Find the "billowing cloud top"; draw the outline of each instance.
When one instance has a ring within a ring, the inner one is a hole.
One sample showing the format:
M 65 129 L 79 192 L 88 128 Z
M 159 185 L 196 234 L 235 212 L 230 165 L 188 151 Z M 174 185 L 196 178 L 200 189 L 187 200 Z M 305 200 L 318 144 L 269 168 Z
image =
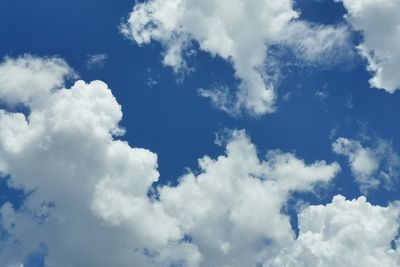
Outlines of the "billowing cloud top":
M 320 161 L 308 164 L 292 154 L 274 150 L 260 158 L 255 147 L 244 131 L 233 131 L 226 141 L 226 153 L 215 159 L 206 156 L 199 160 L 200 169 L 198 173 L 190 172 L 180 178 L 177 186 L 151 187 L 158 179 L 157 156 L 148 150 L 134 147 L 116 137 L 124 133 L 119 126 L 122 115 L 121 108 L 105 83 L 100 81 L 91 82 L 77 81 L 70 89 L 62 88 L 64 74 L 60 75 L 58 63 L 70 70 L 64 62 L 54 58 L 40 58 L 27 55 L 16 59 L 7 58 L 3 66 L 8 64 L 17 68 L 16 73 L 23 73 L 25 81 L 17 90 L 35 81 L 31 94 L 33 99 L 16 98 L 10 103 L 28 105 L 29 115 L 0 110 L 0 172 L 10 177 L 10 186 L 21 189 L 28 193 L 21 208 L 6 202 L 0 209 L 0 222 L 2 237 L 0 243 L 0 266 L 13 266 L 23 263 L 27 256 L 44 247 L 47 266 L 202 266 L 309 266 L 359 266 L 353 256 L 353 251 L 370 267 L 380 261 L 391 267 L 399 263 L 399 252 L 390 246 L 397 235 L 399 207 L 397 203 L 385 208 L 371 205 L 363 198 L 348 202 L 341 196 L 335 197 L 332 204 L 308 207 L 300 212 L 300 235 L 296 238 L 287 215 L 282 212 L 291 193 L 312 191 L 317 185 L 330 183 L 340 169 L 339 164 Z M 3 84 L 0 88 L 0 95 L 7 101 L 11 85 Z M 50 75 L 51 84 L 37 80 L 36 73 Z M 354 245 L 358 237 L 367 242 L 354 251 Z M 34 97 L 42 100 L 31 106 Z M 37 66 L 34 72 L 29 70 L 34 62 Z
M 298 239 L 294 242 L 292 246 L 283 250 L 278 257 L 272 260 L 270 266 L 297 266 L 301 267 L 314 266 L 328 267 L 347 266 L 351 267 L 364 266 L 385 266 L 392 267 L 399 266 L 400 262 L 399 251 L 392 250 L 390 245 L 396 235 L 397 235 L 399 226 L 399 202 L 385 208 L 377 206 L 374 206 L 367 202 L 365 197 L 361 197 L 356 200 L 348 201 L 340 195 L 333 198 L 332 203 L 325 206 L 311 206 L 302 211 L 299 215 L 299 225 L 300 233 Z

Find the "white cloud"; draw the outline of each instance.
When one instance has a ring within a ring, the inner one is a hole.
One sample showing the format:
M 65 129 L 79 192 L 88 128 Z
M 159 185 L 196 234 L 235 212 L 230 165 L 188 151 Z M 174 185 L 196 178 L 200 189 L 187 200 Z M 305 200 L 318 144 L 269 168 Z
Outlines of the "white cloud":
M 279 256 L 269 261 L 266 266 L 272 267 L 291 266 L 306 267 L 310 266 L 323 267 L 330 267 L 345 266 L 349 267 L 368 266 L 381 266 L 394 267 L 400 265 L 400 250 L 391 248 L 391 242 L 396 240 L 400 225 L 399 219 L 400 213 L 400 207 L 398 202 L 392 204 L 387 207 L 375 206 L 367 202 L 364 196 L 350 202 L 340 195 L 334 197 L 332 203 L 325 205 L 311 206 L 303 210 L 299 215 L 299 236 L 293 244 L 282 250 Z
M 2 223 L 8 233 L 12 234 L 12 240 L 5 245 L 7 249 L 17 249 L 18 254 L 30 252 L 42 242 L 49 247 L 48 265 L 53 266 L 94 266 L 126 265 L 135 258 L 140 262 L 141 254 L 134 251 L 148 245 L 164 245 L 168 239 L 179 238 L 179 231 L 167 216 L 148 200 L 147 191 L 150 184 L 158 178 L 156 155 L 146 150 L 133 148 L 124 142 L 112 139 L 111 133 L 118 129 L 118 122 L 123 114 L 107 86 L 99 81 L 86 84 L 79 80 L 71 89 L 60 90 L 53 94 L 47 103 L 33 110 L 27 119 L 21 114 L 1 113 L 0 119 L 2 126 L 0 132 L 2 172 L 11 175 L 13 185 L 34 192 L 25 202 L 22 211 L 14 211 L 8 204 L 3 207 L 2 218 L 10 220 L 9 224 Z M 151 228 L 141 220 L 139 225 L 122 225 L 120 231 L 117 227 L 119 216 L 126 218 L 134 215 L 143 217 L 153 224 Z M 118 206 L 118 214 L 110 214 L 109 210 L 120 201 L 122 205 L 129 198 L 137 199 L 135 207 Z M 11 245 L 14 239 L 20 241 L 23 246 L 15 248 Z M 130 234 L 133 241 L 119 238 L 123 234 Z M 55 207 L 45 211 L 47 202 L 54 203 Z M 132 254 L 132 256 L 117 258 L 118 253 Z M 99 217 L 103 218 L 106 223 L 102 223 Z M 108 253 L 114 255 L 110 259 Z
M 86 64 L 87 68 L 90 69 L 103 68 L 105 64 L 105 62 L 108 58 L 109 57 L 105 54 L 95 54 L 91 55 L 88 55 L 87 61 Z
M 363 35 L 363 42 L 357 47 L 359 52 L 368 62 L 368 68 L 374 75 L 370 81 L 370 85 L 379 89 L 383 89 L 390 93 L 394 92 L 400 88 L 400 77 L 397 72 L 400 68 L 400 49 L 398 44 L 400 43 L 400 16 L 398 15 L 400 8 L 400 1 L 396 0 L 335 0 L 342 2 L 347 10 L 346 18 L 356 31 L 360 31 Z
M 299 61 L 300 59 L 300 64 L 307 64 L 323 66 L 330 66 L 345 61 L 349 61 L 354 55 L 353 49 L 351 49 L 350 35 L 349 30 L 345 25 L 331 26 L 310 23 L 303 21 L 293 21 L 285 27 L 281 35 L 279 44 L 284 47 L 288 48 Z
M 1 227 L 9 237 L 0 243 L 1 248 L 0 265 L 4 266 L 20 262 L 43 243 L 49 248 L 46 263 L 50 266 L 129 266 L 133 262 L 140 266 L 150 266 L 153 260 L 145 255 L 143 251 L 147 247 L 157 248 L 160 252 L 171 251 L 167 256 L 173 256 L 174 250 L 184 251 L 194 250 L 192 245 L 178 242 L 183 237 L 174 219 L 164 213 L 159 204 L 151 202 L 146 195 L 152 183 L 158 179 L 157 164 L 157 156 L 148 150 L 131 147 L 125 142 L 114 139 L 112 135 L 121 133 L 118 123 L 122 117 L 121 109 L 106 84 L 100 81 L 95 81 L 88 84 L 78 80 L 71 89 L 45 90 L 34 87 L 35 97 L 41 98 L 41 94 L 47 97 L 32 107 L 28 117 L 20 113 L 11 113 L 0 110 L 0 173 L 11 176 L 10 185 L 31 192 L 20 210 L 16 210 L 8 203 L 1 208 Z M 27 57 L 22 60 L 37 62 L 43 59 Z M 169 241 L 178 243 L 169 249 Z M 24 72 L 25 64 L 18 67 Z
M 32 105 L 41 100 L 41 98 L 47 97 L 52 90 L 63 87 L 65 78 L 72 78 L 77 76 L 64 60 L 56 57 L 50 58 L 46 58 L 34 57 L 30 55 L 25 55 L 14 59 L 15 58 L 6 57 L 3 62 L 0 63 L 0 99 L 8 104 L 13 105 L 20 103 L 28 105 Z
M 181 178 L 178 187 L 164 187 L 160 189 L 160 200 L 169 214 L 178 219 L 184 232 L 191 237 L 204 257 L 201 266 L 254 266 L 279 251 L 283 246 L 292 241 L 294 237 L 288 216 L 280 213 L 290 193 L 296 191 L 311 191 L 316 184 L 329 182 L 340 169 L 336 163 L 328 164 L 322 161 L 307 165 L 292 154 L 278 151 L 270 151 L 263 160 L 258 158 L 256 148 L 249 140 L 245 133 L 236 131 L 227 145 L 225 156 L 221 156 L 214 160 L 206 156 L 199 161 L 201 169 L 200 174 L 189 173 Z
M 105 83 L 97 80 L 88 84 L 78 80 L 70 89 L 46 90 L 36 90 L 38 99 L 40 92 L 47 97 L 30 108 L 30 115 L 0 110 L 0 173 L 10 176 L 10 186 L 30 192 L 20 209 L 16 209 L 8 202 L 0 208 L 0 226 L 5 238 L 0 240 L 0 265 L 5 266 L 19 264 L 29 255 L 41 247 L 46 246 L 46 265 L 53 266 L 168 266 L 175 263 L 187 266 L 220 266 L 228 264 L 235 266 L 260 261 L 294 238 L 287 215 L 281 214 L 281 208 L 291 191 L 311 191 L 316 184 L 329 182 L 340 168 L 336 163 L 328 164 L 322 161 L 307 165 L 293 155 L 276 151 L 269 152 L 263 161 L 258 158 L 255 147 L 244 133 L 236 131 L 228 142 L 226 155 L 214 160 L 206 156 L 200 160 L 201 172 L 197 175 L 190 173 L 181 178 L 180 184 L 176 187 L 165 186 L 158 189 L 159 200 L 147 197 L 152 183 L 158 180 L 157 155 L 145 149 L 135 148 L 115 138 L 115 134 L 122 134 L 118 124 L 122 116 L 121 108 Z M 38 62 L 40 58 L 26 56 L 23 60 Z M 24 70 L 25 65 L 19 67 Z
M 291 22 L 299 16 L 298 12 L 293 10 L 293 0 L 273 1 L 258 0 L 246 1 L 223 1 L 209 0 L 205 1 L 185 0 L 152 0 L 136 4 L 128 20 L 122 27 L 122 32 L 139 45 L 147 44 L 154 40 L 159 42 L 165 47 L 164 64 L 172 67 L 177 71 L 187 68 L 183 57 L 183 51 L 189 47 L 193 41 L 198 43 L 200 49 L 207 52 L 213 56 L 218 56 L 231 62 L 236 76 L 241 82 L 234 96 L 223 96 L 227 91 L 201 91 L 202 95 L 210 98 L 216 106 L 237 116 L 242 110 L 254 115 L 259 115 L 274 112 L 275 108 L 275 81 L 278 70 L 274 58 L 267 58 L 267 53 L 270 45 L 286 45 L 293 49 L 295 54 L 303 60 L 316 61 L 322 60 L 323 56 L 334 55 L 346 41 L 348 35 L 345 27 L 332 27 L 314 26 L 308 23 L 296 22 L 292 26 Z
M 372 147 L 364 147 L 360 141 L 340 137 L 334 142 L 332 146 L 334 152 L 340 155 L 347 156 L 351 170 L 363 193 L 367 193 L 371 189 L 376 189 L 381 184 L 389 190 L 398 179 L 400 166 L 400 158 L 394 150 L 390 142 L 382 139 L 377 139 Z
M 210 266 L 250 266 L 276 259 L 306 263 L 312 260 L 326 260 L 324 253 L 313 248 L 323 247 L 325 238 L 331 237 L 331 242 L 337 244 L 332 253 L 340 260 L 341 247 L 347 246 L 352 239 L 345 239 L 349 231 L 359 233 L 367 242 L 358 244 L 357 251 L 368 264 L 379 255 L 381 262 L 389 264 L 398 260 L 398 255 L 388 247 L 382 252 L 398 226 L 395 205 L 384 208 L 371 206 L 361 199 L 355 202 L 346 202 L 338 196 L 331 205 L 306 208 L 300 215 L 300 238 L 296 239 L 288 217 L 282 210 L 292 192 L 311 192 L 316 186 L 330 182 L 340 169 L 339 164 L 320 161 L 308 164 L 291 153 L 270 151 L 262 157 L 243 131 L 234 131 L 226 141 L 226 153 L 215 159 L 206 156 L 199 160 L 200 171 L 188 173 L 180 178 L 177 186 L 162 186 L 152 189 L 152 183 L 158 180 L 157 155 L 145 149 L 135 148 L 114 136 L 122 132 L 118 124 L 122 117 L 121 108 L 105 83 L 98 81 L 88 83 L 77 81 L 70 89 L 40 90 L 47 98 L 30 107 L 30 115 L 0 111 L 0 173 L 10 176 L 10 186 L 31 192 L 18 210 L 8 202 L 0 208 L 0 228 L 3 237 L 0 241 L 0 266 L 20 265 L 28 255 L 45 246 L 47 266 L 183 266 L 187 267 Z M 318 239 L 321 229 L 330 229 L 322 240 Z M 148 198 L 148 190 L 154 190 L 158 197 Z M 320 243 L 307 243 L 307 234 Z M 307 251 L 310 247 L 314 257 L 296 251 Z M 287 249 L 286 255 L 294 255 L 287 259 L 279 253 Z M 364 213 L 375 221 L 362 218 Z M 354 224 L 361 220 L 361 225 Z

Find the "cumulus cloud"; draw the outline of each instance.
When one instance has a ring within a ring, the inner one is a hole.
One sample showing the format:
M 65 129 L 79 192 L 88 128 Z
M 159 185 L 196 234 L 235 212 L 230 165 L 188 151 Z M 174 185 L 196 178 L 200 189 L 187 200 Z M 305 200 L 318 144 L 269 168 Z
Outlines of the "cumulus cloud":
M 221 266 L 225 265 L 238 266 L 255 264 L 264 260 L 294 238 L 287 215 L 282 214 L 281 209 L 290 193 L 296 191 L 310 191 L 320 183 L 328 183 L 339 170 L 338 164 L 319 161 L 309 165 L 292 154 L 273 150 L 260 160 L 256 148 L 243 131 L 234 131 L 226 146 L 226 154 L 214 160 L 206 156 L 199 161 L 200 169 L 198 173 L 191 172 L 181 177 L 177 187 L 163 186 L 157 189 L 152 188 L 152 183 L 158 180 L 157 155 L 145 149 L 135 148 L 116 137 L 124 133 L 118 124 L 122 117 L 121 108 L 105 83 L 100 81 L 88 83 L 77 81 L 72 87 L 48 90 L 33 88 L 37 97 L 46 96 L 31 107 L 28 115 L 0 110 L 0 173 L 10 177 L 9 186 L 29 192 L 21 207 L 17 208 L 8 202 L 0 208 L 0 265 L 5 266 L 19 265 L 37 251 L 44 251 L 47 266 Z M 26 55 L 18 60 L 38 62 L 42 60 L 57 60 L 53 58 L 42 59 Z M 25 98 L 19 98 L 14 102 L 25 104 Z M 155 197 L 149 197 L 149 190 L 155 190 Z M 24 70 L 26 64 L 18 66 Z
M 123 132 L 118 125 L 122 117 L 121 108 L 105 83 L 97 80 L 88 84 L 78 80 L 70 89 L 46 90 L 47 82 L 44 89 L 31 88 L 40 99 L 39 93 L 46 97 L 36 105 L 31 107 L 29 116 L 0 110 L 0 158 L 1 174 L 10 176 L 10 185 L 30 193 L 19 210 L 6 203 L 1 209 L 1 229 L 5 236 L 0 242 L 1 250 L 0 265 L 4 266 L 20 262 L 28 255 L 44 244 L 48 249 L 46 264 L 50 266 L 129 266 L 133 263 L 140 266 L 152 266 L 153 259 L 145 255 L 145 247 L 157 248 L 161 253 L 169 249 L 168 257 L 174 257 L 173 250 L 179 248 L 177 254 L 191 249 L 192 245 L 179 242 L 182 234 L 174 219 L 164 213 L 160 205 L 151 201 L 147 196 L 150 185 L 158 179 L 157 164 L 157 156 L 148 150 L 130 147 L 127 143 L 113 138 Z M 43 59 L 27 56 L 20 60 L 37 62 Z M 178 242 L 173 248 L 169 248 L 169 240 Z M 19 66 L 23 72 L 26 65 Z M 47 59 L 52 62 L 56 59 Z
M 105 83 L 100 81 L 86 82 L 77 80 L 72 87 L 47 90 L 35 90 L 38 98 L 43 94 L 44 98 L 30 107 L 29 114 L 0 110 L 0 174 L 9 177 L 9 185 L 29 193 L 19 209 L 6 202 L 0 209 L 0 266 L 20 266 L 37 251 L 43 252 L 47 266 L 197 266 L 256 266 L 263 263 L 267 266 L 315 266 L 319 263 L 352 265 L 354 258 L 345 253 L 355 250 L 366 265 L 375 263 L 378 259 L 390 267 L 399 262 L 399 253 L 390 247 L 390 241 L 394 240 L 398 226 L 398 203 L 385 208 L 371 205 L 363 198 L 353 201 L 346 201 L 339 196 L 326 206 L 310 206 L 299 214 L 300 236 L 296 238 L 288 216 L 281 212 L 292 192 L 312 192 L 317 185 L 330 183 L 340 169 L 339 164 L 320 161 L 308 163 L 292 154 L 274 150 L 262 155 L 244 131 L 233 131 L 225 140 L 226 152 L 215 159 L 205 156 L 199 160 L 199 170 L 189 172 L 181 177 L 177 186 L 166 185 L 153 188 L 152 184 L 158 180 L 157 155 L 146 149 L 132 147 L 117 137 L 124 133 L 119 125 L 122 115 L 121 108 Z M 25 55 L 24 60 L 39 61 L 43 59 Z M 24 104 L 25 98 L 20 98 L 18 102 Z M 357 238 L 365 242 L 359 243 Z
M 347 157 L 352 172 L 363 193 L 367 193 L 371 189 L 375 189 L 382 185 L 388 189 L 392 187 L 394 183 L 398 180 L 400 167 L 400 158 L 393 148 L 391 142 L 381 139 L 375 140 L 373 145 L 370 147 L 363 146 L 360 141 L 340 137 L 334 142 L 332 146 L 334 152 Z
M 400 68 L 400 49 L 398 44 L 400 43 L 400 16 L 397 14 L 400 9 L 400 1 L 396 0 L 335 0 L 338 2 L 342 2 L 347 11 L 346 18 L 356 31 L 360 31 L 363 35 L 363 41 L 357 46 L 359 53 L 368 61 L 368 70 L 372 72 L 374 76 L 369 81 L 372 87 L 385 90 L 391 94 L 400 88 L 400 77 L 397 72 Z
M 6 57 L 0 64 L 0 99 L 7 104 L 14 105 L 19 103 L 27 105 L 33 105 L 43 98 L 48 96 L 52 90 L 62 87 L 66 78 L 71 78 L 76 77 L 76 75 L 63 59 L 55 57 L 49 58 L 44 58 L 34 57 L 30 55 L 26 55 L 16 58 Z
M 340 169 L 336 163 L 331 164 L 321 161 L 308 165 L 292 154 L 275 151 L 268 152 L 264 160 L 258 158 L 256 148 L 249 140 L 245 133 L 236 131 L 227 145 L 226 155 L 213 159 L 206 156 L 198 162 L 201 168 L 200 175 L 190 173 L 180 178 L 180 184 L 176 187 L 164 187 L 160 189 L 160 200 L 168 213 L 178 219 L 184 232 L 191 237 L 193 242 L 204 256 L 201 266 L 255 266 L 281 249 L 286 243 L 291 242 L 294 238 L 288 216 L 280 213 L 290 193 L 296 191 L 310 191 L 319 183 L 325 183 L 330 181 Z
M 350 201 L 339 195 L 334 197 L 332 203 L 325 205 L 311 206 L 303 210 L 299 215 L 299 236 L 295 242 L 280 252 L 279 256 L 269 261 L 266 265 L 270 267 L 293 266 L 305 267 L 309 266 L 326 267 L 346 266 L 350 267 L 367 266 L 383 266 L 394 267 L 400 265 L 400 249 L 391 247 L 393 242 L 398 242 L 397 237 L 400 225 L 400 207 L 398 202 L 391 204 L 387 207 L 375 206 L 367 202 L 365 196 Z
M 126 23 L 122 27 L 122 32 L 139 45 L 147 44 L 154 40 L 159 42 L 165 47 L 164 64 L 173 67 L 177 72 L 187 67 L 183 56 L 184 52 L 194 42 L 198 43 L 199 48 L 213 56 L 218 56 L 231 62 L 240 84 L 234 96 L 228 96 L 226 90 L 201 90 L 201 95 L 210 98 L 216 106 L 234 115 L 244 111 L 254 115 L 261 115 L 275 111 L 276 90 L 275 86 L 278 69 L 274 58 L 267 58 L 269 46 L 274 45 L 286 45 L 293 49 L 293 53 L 303 60 L 318 61 L 325 56 L 335 54 L 348 37 L 346 27 L 320 26 L 313 26 L 308 23 L 298 22 L 291 24 L 300 14 L 294 10 L 292 0 L 275 1 L 263 0 L 243 1 L 237 0 L 228 2 L 212 0 L 203 1 L 185 0 L 150 0 L 146 2 L 136 4 Z

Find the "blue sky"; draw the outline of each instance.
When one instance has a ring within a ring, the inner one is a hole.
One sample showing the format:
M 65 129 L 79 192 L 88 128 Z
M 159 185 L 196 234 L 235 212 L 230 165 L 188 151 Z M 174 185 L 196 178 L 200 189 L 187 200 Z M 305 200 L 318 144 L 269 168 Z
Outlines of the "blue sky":
M 400 25 L 398 18 L 388 22 L 379 15 L 386 14 L 384 2 L 374 22 L 381 35 L 362 27 L 370 22 L 362 17 L 364 10 L 368 16 L 369 1 L 361 0 L 364 9 L 356 11 L 352 0 L 342 0 L 346 4 L 329 0 L 313 1 L 297 0 L 292 9 L 302 12 L 294 21 L 305 21 L 312 25 L 345 29 L 342 39 L 333 41 L 329 37 L 320 44 L 307 43 L 304 52 L 332 41 L 332 45 L 312 59 L 301 59 L 302 55 L 282 50 L 283 40 L 269 46 L 268 51 L 277 54 L 280 66 L 278 81 L 274 84 L 277 98 L 275 112 L 258 114 L 242 110 L 239 115 L 221 110 L 208 99 L 199 95 L 198 88 L 211 89 L 225 86 L 233 94 L 246 78 L 236 75 L 232 57 L 228 60 L 203 49 L 194 37 L 189 49 L 194 53 L 184 58 L 189 70 L 175 70 L 163 63 L 163 56 L 171 40 L 164 41 L 157 36 L 143 46 L 121 33 L 120 27 L 129 17 L 135 1 L 55 1 L 45 0 L 26 1 L 4 0 L 0 4 L 0 54 L 4 65 L 7 57 L 11 60 L 28 54 L 38 58 L 55 57 L 63 59 L 84 82 L 100 80 L 106 83 L 122 108 L 123 118 L 118 124 L 126 130 L 125 135 L 114 139 L 127 141 L 131 147 L 145 148 L 157 155 L 159 178 L 155 185 L 179 186 L 179 178 L 191 171 L 197 175 L 206 171 L 199 169 L 198 160 L 206 155 L 214 159 L 225 153 L 225 145 L 216 145 L 216 138 L 234 130 L 245 130 L 248 137 L 256 147 L 258 157 L 262 160 L 268 151 L 277 150 L 294 154 L 308 166 L 319 160 L 326 161 L 327 166 L 335 161 L 341 169 L 326 184 L 291 194 L 284 199 L 284 205 L 295 233 L 298 235 L 298 207 L 302 203 L 306 206 L 332 203 L 333 197 L 339 194 L 350 200 L 365 195 L 373 207 L 387 206 L 399 199 L 398 175 L 400 160 L 397 155 L 400 150 L 400 130 L 397 119 L 400 109 L 398 92 L 390 93 L 385 79 L 390 79 L 390 73 L 374 85 L 368 81 L 377 73 L 366 69 L 373 64 L 354 46 L 365 44 L 377 58 L 378 65 L 386 61 L 378 56 L 394 56 L 387 69 L 399 65 L 400 51 L 380 44 L 375 38 L 385 38 L 385 30 L 390 28 L 385 23 Z M 44 236 L 36 250 L 22 249 L 25 254 L 11 252 L 6 248 L 12 245 L 6 242 L 0 247 L 7 256 L 6 266 L 23 263 L 27 266 L 51 266 L 54 262 L 62 266 L 70 266 L 68 256 L 52 252 L 52 246 Z M 32 207 L 24 203 L 42 184 L 31 185 L 17 179 L 21 186 L 7 185 L 6 180 L 22 174 L 1 170 L 5 177 L 0 184 L 0 200 L 2 205 L 8 202 L 13 204 L 16 212 L 26 212 Z M 196 246 L 198 241 L 198 251 L 204 258 L 200 266 L 214 266 L 225 262 L 224 256 L 213 256 L 213 248 L 203 247 L 205 242 L 194 237 L 191 245 Z M 280 257 L 269 252 L 255 256 L 249 252 L 242 257 L 254 257 L 265 266 L 291 266 L 308 263 L 299 256 L 288 265 L 266 262 L 263 257 Z M 17 107 L 8 102 L 3 94 L 2 109 L 14 112 L 20 110 L 26 114 L 37 108 L 21 101 Z M 396 235 L 387 244 L 397 256 L 391 256 L 387 266 L 398 266 L 400 262 L 399 249 L 391 247 Z M 331 147 L 341 136 L 352 143 L 336 151 Z M 73 266 L 95 266 L 96 261 L 88 256 L 86 260 L 72 262 Z M 378 188 L 363 188 L 362 184 L 370 178 L 379 180 Z M 352 266 L 351 262 L 329 261 L 320 266 Z M 181 266 L 164 259 L 153 266 Z M 359 166 L 356 157 L 365 155 L 371 156 Z M 292 40 L 289 35 L 289 50 L 302 40 Z M 95 60 L 89 65 L 89 59 L 102 54 L 101 64 Z M 64 84 L 69 89 L 77 78 L 69 78 Z M 23 169 L 31 164 L 22 160 L 15 163 Z M 34 247 L 32 240 L 17 240 L 17 244 L 28 243 Z M 58 203 L 53 198 L 41 201 L 55 204 L 57 210 Z M 385 183 L 382 173 L 387 173 L 391 182 Z M 7 88 L 0 76 L 0 91 Z M 201 230 L 197 230 L 184 235 L 201 235 Z M 363 169 L 376 163 L 377 167 L 371 171 Z M 199 266 L 180 260 L 183 266 Z M 388 1 L 397 8 L 400 3 L 396 0 Z M 127 266 L 140 266 L 141 259 Z M 143 246 L 139 245 L 131 251 L 139 251 Z M 227 266 L 239 266 L 227 260 Z M 142 4 L 163 1 L 150 0 Z M 175 215 L 168 211 L 168 215 L 176 219 Z M 44 191 L 54 187 L 43 186 Z M 183 252 L 184 248 L 177 247 L 177 251 Z M 256 32 L 258 24 L 250 30 Z M 310 26 L 314 32 L 320 28 Z M 295 250 L 288 245 L 287 251 Z M 196 1 L 181 1 L 190 4 Z M 275 2 L 265 0 L 256 2 Z M 392 227 L 396 231 L 398 224 Z M 372 244 L 375 240 L 366 240 Z M 2 217 L 7 217 L 3 210 Z M 366 260 L 366 264 L 374 262 Z

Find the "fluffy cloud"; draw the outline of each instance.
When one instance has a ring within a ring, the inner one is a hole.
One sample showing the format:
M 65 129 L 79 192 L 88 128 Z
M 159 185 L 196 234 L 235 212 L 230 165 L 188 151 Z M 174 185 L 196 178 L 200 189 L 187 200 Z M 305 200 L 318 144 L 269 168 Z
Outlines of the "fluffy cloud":
M 278 257 L 268 262 L 267 266 L 275 267 L 288 266 L 295 266 L 304 267 L 308 266 L 329 267 L 346 266 L 350 267 L 367 266 L 383 266 L 394 267 L 400 265 L 400 250 L 392 248 L 391 243 L 396 241 L 400 225 L 400 210 L 399 203 L 394 203 L 386 207 L 375 206 L 367 202 L 364 196 L 350 202 L 340 195 L 334 197 L 332 203 L 325 205 L 311 206 L 302 211 L 299 215 L 299 236 L 293 244 L 282 251 Z
M 288 216 L 281 213 L 289 194 L 294 191 L 311 191 L 316 184 L 329 182 L 338 171 L 340 167 L 336 164 L 327 164 L 323 161 L 308 165 L 291 154 L 271 150 L 263 161 L 258 158 L 256 149 L 243 132 L 234 132 L 232 139 L 228 142 L 225 156 L 220 156 L 215 160 L 205 157 L 200 160 L 201 173 L 197 175 L 190 173 L 181 178 L 178 187 L 165 187 L 160 190 L 160 200 L 168 213 L 178 219 L 184 232 L 189 235 L 193 242 L 204 256 L 201 266 L 255 266 L 278 251 L 286 244 L 291 242 L 294 238 Z
M 397 72 L 400 68 L 400 49 L 398 44 L 400 43 L 400 16 L 397 14 L 400 9 L 400 1 L 396 0 L 335 0 L 342 2 L 347 10 L 346 18 L 356 31 L 360 31 L 363 35 L 363 41 L 358 47 L 359 52 L 368 62 L 368 70 L 372 72 L 374 76 L 370 81 L 370 85 L 379 89 L 383 89 L 390 93 L 394 92 L 400 88 L 400 77 Z
M 191 249 L 191 244 L 178 244 L 169 249 L 169 241 L 180 241 L 182 234 L 174 219 L 164 213 L 159 204 L 151 202 L 147 195 L 150 185 L 158 179 L 157 164 L 157 156 L 148 150 L 130 147 L 127 143 L 116 139 L 112 136 L 124 132 L 117 126 L 122 116 L 121 109 L 106 84 L 100 81 L 95 81 L 88 84 L 78 80 L 71 89 L 46 90 L 48 83 L 44 83 L 45 88 L 41 91 L 34 87 L 35 97 L 41 98 L 41 92 L 44 98 L 34 106 L 30 106 L 30 114 L 10 113 L 4 110 L 0 110 L 0 159 L 1 173 L 10 176 L 10 185 L 30 193 L 21 209 L 16 210 L 8 203 L 1 208 L 1 229 L 6 237 L 1 242 L 1 265 L 6 266 L 21 261 L 43 244 L 48 248 L 46 263 L 50 266 L 129 266 L 133 262 L 140 266 L 150 266 L 153 260 L 144 253 L 146 247 L 156 248 L 160 251 L 169 250 L 168 257 L 173 256 L 174 249 L 180 247 L 179 252 Z M 56 60 L 27 57 L 17 60 L 42 64 Z M 26 68 L 30 68 L 31 64 L 18 65 L 23 74 Z M 25 98 L 20 98 L 23 105 Z M 36 82 L 34 74 L 31 78 Z
M 77 81 L 72 87 L 44 90 L 33 89 L 38 100 L 34 105 L 22 98 L 12 104 L 29 105 L 29 115 L 0 110 L 0 173 L 9 177 L 9 185 L 29 193 L 19 209 L 7 202 L 0 209 L 0 266 L 19 266 L 38 251 L 44 252 L 47 266 L 185 266 L 189 267 L 208 266 L 256 266 L 263 263 L 267 266 L 354 266 L 354 257 L 345 253 L 354 250 L 365 265 L 372 266 L 378 260 L 388 266 L 397 266 L 400 254 L 389 246 L 397 234 L 399 210 L 397 203 L 385 208 L 371 205 L 362 198 L 348 202 L 339 196 L 326 206 L 310 206 L 299 214 L 300 236 L 296 238 L 287 215 L 281 212 L 292 192 L 310 192 L 320 184 L 327 184 L 340 169 L 339 164 L 320 161 L 308 164 L 291 153 L 270 151 L 262 158 L 244 131 L 233 131 L 226 141 L 226 153 L 214 159 L 206 156 L 199 160 L 200 170 L 189 172 L 180 178 L 177 186 L 162 186 L 153 189 L 152 184 L 158 179 L 157 156 L 148 150 L 133 147 L 117 138 L 125 132 L 118 125 L 122 117 L 121 108 L 105 83 L 98 81 L 88 83 Z M 51 61 L 56 59 L 25 56 L 17 60 Z M 20 65 L 22 74 L 30 64 Z
M 30 55 L 26 55 L 15 59 L 7 57 L 4 60 L 0 65 L 0 97 L 2 101 L 12 105 L 20 103 L 27 105 L 32 105 L 41 100 L 41 98 L 48 96 L 53 89 L 61 88 L 64 84 L 65 78 L 72 78 L 76 76 L 72 69 L 67 64 L 64 60 L 55 57 L 51 58 L 38 58 Z
M 381 184 L 389 190 L 398 179 L 400 166 L 400 158 L 394 150 L 390 142 L 382 139 L 377 139 L 371 147 L 364 147 L 360 141 L 344 138 L 339 138 L 333 143 L 332 147 L 334 152 L 347 157 L 352 172 L 360 186 L 360 188 L 363 193 L 367 193 L 371 189 L 378 188 Z
M 8 202 L 0 208 L 0 266 L 12 266 L 20 264 L 29 256 L 38 251 L 45 251 L 46 265 L 53 266 L 186 266 L 239 266 L 255 264 L 264 260 L 294 239 L 288 216 L 280 211 L 292 191 L 311 191 L 317 184 L 329 182 L 339 170 L 339 166 L 321 161 L 308 165 L 291 154 L 274 151 L 269 152 L 262 161 L 258 158 L 256 149 L 244 132 L 234 131 L 227 143 L 226 155 L 213 159 L 206 157 L 200 160 L 200 174 L 189 173 L 181 178 L 178 187 L 164 186 L 158 189 L 152 189 L 152 183 L 158 180 L 157 155 L 145 149 L 135 148 L 116 138 L 124 132 L 118 125 L 122 115 L 121 108 L 105 83 L 97 80 L 88 84 L 79 80 L 70 88 L 49 89 L 48 82 L 42 85 L 49 90 L 33 88 L 36 98 L 41 99 L 33 104 L 24 98 L 16 99 L 13 104 L 29 105 L 29 115 L 0 110 L 0 173 L 10 177 L 9 184 L 28 193 L 21 208 L 17 208 Z M 31 66 L 29 60 L 40 64 L 57 59 L 26 56 L 15 60 L 23 60 L 29 63 L 18 66 L 22 74 Z M 148 191 L 155 190 L 157 197 L 149 198 Z M 47 69 L 54 74 L 53 81 L 59 78 L 56 71 Z M 35 81 L 35 74 L 29 77 Z
M 164 64 L 172 67 L 177 71 L 187 68 L 183 57 L 184 52 L 194 40 L 203 51 L 207 52 L 213 56 L 218 56 L 232 63 L 236 76 L 241 82 L 234 96 L 227 94 L 227 90 L 201 90 L 200 94 L 211 99 L 217 107 L 234 114 L 238 114 L 243 110 L 254 115 L 259 115 L 273 112 L 275 108 L 275 82 L 278 70 L 276 60 L 272 58 L 267 58 L 269 46 L 274 45 L 285 45 L 294 49 L 293 53 L 298 54 L 299 58 L 313 61 L 318 60 L 324 56 L 334 54 L 338 51 L 343 50 L 341 46 L 348 37 L 347 30 L 343 27 L 331 27 L 325 26 L 315 27 L 307 23 L 301 23 L 291 26 L 291 22 L 299 16 L 298 12 L 293 9 L 293 0 L 278 1 L 262 0 L 243 1 L 237 0 L 228 2 L 212 0 L 203 1 L 187 0 L 151 0 L 146 2 L 136 4 L 128 20 L 122 27 L 122 32 L 139 45 L 147 44 L 154 40 L 159 42 L 165 47 Z

